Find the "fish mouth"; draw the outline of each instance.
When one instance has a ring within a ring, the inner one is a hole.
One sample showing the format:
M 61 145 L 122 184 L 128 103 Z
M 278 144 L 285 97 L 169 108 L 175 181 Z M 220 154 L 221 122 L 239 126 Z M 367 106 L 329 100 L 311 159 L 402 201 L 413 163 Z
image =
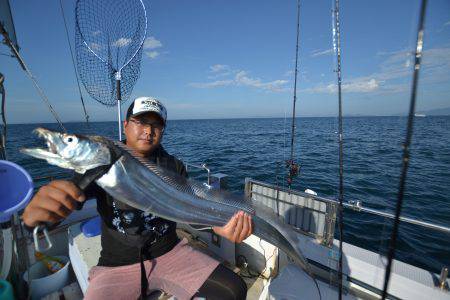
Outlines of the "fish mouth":
M 32 156 L 36 158 L 45 159 L 51 159 L 62 158 L 58 153 L 56 144 L 59 142 L 62 143 L 62 135 L 57 132 L 53 132 L 47 129 L 43 128 L 38 128 L 33 131 L 34 135 L 35 134 L 40 138 L 44 139 L 46 143 L 47 148 L 23 148 L 19 150 L 23 153 Z

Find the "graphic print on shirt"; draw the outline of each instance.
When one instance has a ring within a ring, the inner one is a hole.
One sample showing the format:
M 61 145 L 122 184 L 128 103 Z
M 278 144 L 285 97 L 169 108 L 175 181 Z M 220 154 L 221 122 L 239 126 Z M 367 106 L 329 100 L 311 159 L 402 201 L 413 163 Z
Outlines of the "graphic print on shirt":
M 112 202 L 114 217 L 112 221 L 112 224 L 116 229 L 118 231 L 121 233 L 125 234 L 125 231 L 122 225 L 121 219 L 120 217 L 120 213 L 116 206 L 116 205 L 115 201 L 112 201 Z
M 125 212 L 121 214 L 123 215 L 122 216 L 125 224 L 131 224 L 133 220 L 135 215 L 134 214 L 133 212 Z
M 160 237 L 164 236 L 170 228 L 169 224 L 162 219 L 148 212 L 143 212 L 139 214 L 128 211 L 124 211 L 117 208 L 115 201 L 112 201 L 113 212 L 114 216 L 112 220 L 112 224 L 116 230 L 126 235 L 125 229 L 134 225 L 138 225 L 140 231 L 145 234 L 151 232 Z

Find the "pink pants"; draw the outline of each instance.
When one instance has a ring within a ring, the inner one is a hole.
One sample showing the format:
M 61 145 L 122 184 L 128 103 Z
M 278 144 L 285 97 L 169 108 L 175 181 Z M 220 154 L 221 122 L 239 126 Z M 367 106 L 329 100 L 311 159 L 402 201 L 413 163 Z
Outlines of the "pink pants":
M 214 270 L 218 266 L 219 262 L 205 254 L 193 248 L 187 244 L 187 240 L 183 239 L 180 243 L 175 246 L 172 250 L 156 259 L 145 261 L 145 266 L 148 282 L 148 292 L 155 290 L 162 290 L 171 295 L 175 296 L 178 300 L 189 299 L 195 294 Z M 110 267 L 96 266 L 91 269 L 89 273 L 89 285 L 84 299 L 118 299 L 135 300 L 140 296 L 141 282 L 141 274 L 140 263 L 130 265 L 117 267 Z

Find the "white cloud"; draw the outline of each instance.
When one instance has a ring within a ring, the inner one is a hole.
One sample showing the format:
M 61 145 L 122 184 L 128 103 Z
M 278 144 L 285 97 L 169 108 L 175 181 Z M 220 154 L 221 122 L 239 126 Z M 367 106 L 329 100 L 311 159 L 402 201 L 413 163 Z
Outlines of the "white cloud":
M 145 55 L 151 59 L 155 59 L 161 55 L 161 52 L 162 51 L 158 51 L 154 50 L 163 47 L 162 43 L 153 36 L 149 36 L 151 37 L 146 38 L 143 45 L 143 49 L 149 51 L 144 51 Z M 164 50 L 162 53 L 165 53 Z
M 102 48 L 100 44 L 92 42 L 92 43 L 89 44 L 89 47 L 92 48 L 90 49 L 94 51 L 99 50 Z
M 214 73 L 223 72 L 221 71 L 226 71 L 230 70 L 230 67 L 227 65 L 218 64 L 210 66 L 210 72 Z
M 290 77 L 294 75 L 294 71 L 293 70 L 289 70 L 285 72 L 283 76 L 288 77 Z
M 320 56 L 329 55 L 333 53 L 333 49 L 321 50 L 317 49 L 319 50 L 316 50 L 312 51 L 311 56 L 312 57 L 316 57 Z
M 199 88 L 210 88 L 222 86 L 227 86 L 233 84 L 233 80 L 219 80 L 215 81 L 206 83 L 191 83 L 188 85 L 194 87 Z
M 424 50 L 422 58 L 422 71 L 420 79 L 422 84 L 435 83 L 443 83 L 447 85 L 450 81 L 450 48 L 433 48 L 435 49 Z
M 147 56 L 148 57 L 152 59 L 154 59 L 160 55 L 161 54 L 157 51 L 146 51 L 145 53 Z
M 144 49 L 149 50 L 158 48 L 162 47 L 162 43 L 154 37 L 152 36 L 147 38 L 146 38 L 144 42 L 143 47 Z
M 401 50 L 392 52 L 379 52 L 377 55 L 386 57 L 379 67 L 379 71 L 369 75 L 348 79 L 350 80 L 343 79 L 342 88 L 343 92 L 352 93 L 368 93 L 375 92 L 392 93 L 405 92 L 409 90 L 410 86 L 410 80 L 413 72 L 414 56 L 412 51 Z M 434 48 L 423 51 L 422 60 L 420 84 L 425 85 L 425 84 L 446 82 L 450 81 L 450 48 Z M 335 93 L 337 89 L 336 83 L 329 83 L 327 84 L 321 84 L 314 87 L 302 90 L 305 92 L 314 93 Z
M 251 78 L 247 76 L 247 72 L 243 71 L 241 71 L 237 73 L 235 77 L 235 81 L 237 85 L 248 86 L 257 88 L 265 90 L 276 91 L 276 92 L 283 91 L 285 90 L 284 85 L 289 81 L 285 80 L 276 80 L 268 82 L 263 82 L 258 78 Z
M 446 26 L 450 26 L 450 21 L 448 21 L 443 25 Z
M 359 92 L 364 93 L 371 92 L 379 88 L 379 86 L 380 82 L 373 78 L 369 79 L 371 80 L 358 80 L 347 83 L 344 83 L 342 86 L 343 91 L 348 92 Z
M 421 82 L 428 82 L 432 81 L 437 82 L 443 81 L 449 79 L 450 75 L 450 48 L 433 48 L 431 49 L 424 49 L 422 56 L 422 60 L 421 69 L 422 69 L 421 78 Z M 414 58 L 414 53 L 411 51 L 399 51 L 395 52 L 392 52 L 384 62 L 380 66 L 381 71 L 372 75 L 381 80 L 393 80 L 405 78 L 411 78 L 413 70 Z
M 225 77 L 237 72 L 236 70 L 232 70 L 228 65 L 218 64 L 216 64 L 209 67 L 210 70 L 209 71 L 210 75 L 208 75 L 208 79 L 215 79 L 221 77 Z
M 113 45 L 111 46 L 120 47 L 124 47 L 128 46 L 131 42 L 132 40 L 128 38 L 120 38 L 111 44 Z
M 244 86 L 251 87 L 263 90 L 278 92 L 287 91 L 285 86 L 288 81 L 286 80 L 277 80 L 265 82 L 258 78 L 253 78 L 249 77 L 246 71 L 238 70 L 232 70 L 227 65 L 225 69 L 223 65 L 215 65 L 210 67 L 210 72 L 219 72 L 225 70 L 229 70 L 226 74 L 234 74 L 234 77 L 230 79 L 218 80 L 210 82 L 202 83 L 190 83 L 189 86 L 200 88 L 211 88 L 223 86 Z
M 379 88 L 380 82 L 373 78 L 367 79 L 359 78 L 346 83 L 342 83 L 341 87 L 343 92 L 354 93 L 366 93 L 375 91 Z M 317 93 L 337 93 L 337 84 L 332 83 L 325 85 L 320 85 L 310 89 L 305 89 L 304 92 Z

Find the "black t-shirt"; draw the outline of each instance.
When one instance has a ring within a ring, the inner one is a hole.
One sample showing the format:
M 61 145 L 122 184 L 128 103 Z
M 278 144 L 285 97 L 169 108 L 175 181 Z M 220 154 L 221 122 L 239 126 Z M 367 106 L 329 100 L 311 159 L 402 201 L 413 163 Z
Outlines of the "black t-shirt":
M 139 256 L 141 248 L 145 243 L 145 259 L 150 259 L 163 255 L 172 249 L 179 241 L 176 234 L 176 223 L 153 215 L 134 208 L 116 200 L 108 194 L 95 183 L 93 183 L 86 189 L 85 193 L 87 197 L 97 197 L 97 209 L 102 220 L 102 230 L 101 241 L 102 249 L 98 264 L 100 266 L 119 266 L 131 264 L 139 262 Z M 149 159 L 162 167 L 169 169 L 184 177 L 188 177 L 185 167 L 181 161 L 170 155 L 161 146 L 148 157 Z

